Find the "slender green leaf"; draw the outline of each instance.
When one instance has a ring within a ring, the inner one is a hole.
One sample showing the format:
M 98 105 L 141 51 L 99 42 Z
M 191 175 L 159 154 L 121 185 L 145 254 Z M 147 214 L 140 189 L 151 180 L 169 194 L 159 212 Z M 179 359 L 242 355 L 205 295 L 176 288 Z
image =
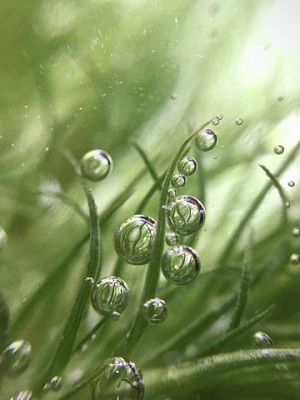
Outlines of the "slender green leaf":
M 142 159 L 144 161 L 145 165 L 154 181 L 155 182 L 157 182 L 159 178 L 154 166 L 153 165 L 153 164 L 148 157 L 146 153 L 138 143 L 134 141 L 131 141 L 132 146 L 134 147 Z
M 8 333 L 9 324 L 10 318 L 10 314 L 8 306 L 1 292 L 0 293 L 0 354 L 3 347 L 5 344 L 5 340 Z
M 92 328 L 76 346 L 73 352 L 74 353 L 75 353 L 81 350 L 83 345 L 89 341 L 91 340 L 92 336 L 98 332 L 106 323 L 109 319 L 109 317 L 104 317 Z

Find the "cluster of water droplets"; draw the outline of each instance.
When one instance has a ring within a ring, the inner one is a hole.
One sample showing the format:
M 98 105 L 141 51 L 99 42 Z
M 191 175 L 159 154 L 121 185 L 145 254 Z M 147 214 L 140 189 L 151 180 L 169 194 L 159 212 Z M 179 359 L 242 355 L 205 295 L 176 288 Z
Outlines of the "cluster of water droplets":
M 30 363 L 31 359 L 31 353 L 32 349 L 30 343 L 24 340 L 19 340 L 13 342 L 6 347 L 2 353 L 0 357 L 0 370 L 2 374 L 10 377 L 14 377 L 18 376 L 25 371 L 28 367 Z
M 97 370 L 95 374 L 97 377 L 91 383 L 90 388 L 92 400 L 142 400 L 144 396 L 144 384 L 141 371 L 137 369 L 135 363 L 131 362 L 126 362 L 122 357 L 117 357 L 106 360 Z
M 82 176 L 87 179 L 94 182 L 103 180 L 110 174 L 112 170 L 113 162 L 111 156 L 105 151 L 100 149 L 96 149 L 88 152 L 83 156 L 80 162 L 80 168 Z

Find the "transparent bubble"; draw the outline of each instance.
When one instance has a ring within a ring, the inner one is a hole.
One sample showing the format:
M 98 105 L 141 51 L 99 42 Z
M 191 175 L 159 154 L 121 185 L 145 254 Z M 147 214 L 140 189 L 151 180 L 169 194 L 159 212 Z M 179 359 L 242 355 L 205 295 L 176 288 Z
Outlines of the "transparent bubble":
M 289 187 L 294 187 L 295 186 L 295 182 L 293 181 L 289 181 L 288 184 Z
M 98 150 L 93 150 L 89 152 L 84 155 L 80 162 L 80 167 L 83 177 L 91 181 L 98 181 L 102 180 L 108 176 L 111 172 L 113 163 L 112 159 L 108 153 L 103 150 L 97 149 Z
M 243 124 L 244 120 L 243 122 L 243 119 L 239 118 L 237 120 L 236 118 L 235 124 L 239 126 Z
M 172 198 L 175 198 L 177 194 L 176 190 L 174 189 L 169 189 L 168 192 L 168 196 Z
M 111 316 L 112 320 L 116 321 L 119 320 L 120 316 L 120 313 L 119 313 L 115 311 L 113 312 L 112 312 Z
M 167 317 L 167 309 L 166 302 L 163 300 L 159 298 L 153 298 L 144 303 L 143 308 L 142 310 L 144 319 L 148 321 L 151 324 L 157 324 L 163 322 Z
M 201 264 L 198 255 L 195 250 L 190 247 L 186 246 L 175 246 L 169 249 L 164 253 L 162 265 L 162 271 L 166 279 L 171 282 L 175 284 L 182 285 L 189 283 L 196 278 L 199 273 L 201 268 Z
M 167 233 L 165 238 L 166 242 L 167 245 L 172 246 L 177 245 L 179 242 L 179 237 L 176 233 L 172 232 L 168 233 Z
M 201 202 L 197 198 L 190 196 L 184 195 L 176 198 L 170 205 L 170 209 L 168 212 L 168 223 L 172 231 L 176 232 L 180 235 L 188 235 L 193 233 L 200 229 L 203 225 L 205 221 L 205 209 Z
M 292 231 L 293 236 L 296 237 L 300 237 L 300 227 L 294 227 Z
M 221 120 L 217 117 L 212 120 L 212 124 L 216 126 L 219 125 L 220 121 Z
M 34 397 L 32 397 L 32 392 L 28 390 L 24 390 L 26 391 L 22 391 L 18 393 L 9 399 L 10 400 L 30 400 Z
M 144 385 L 141 371 L 137 369 L 136 365 L 132 362 L 126 362 L 122 357 L 116 357 L 106 361 L 97 371 L 97 378 L 93 380 L 90 386 L 92 400 L 142 400 L 144 396 Z
M 278 145 L 274 147 L 274 153 L 278 155 L 279 155 L 283 154 L 285 149 L 284 148 L 282 145 Z
M 258 347 L 263 348 L 269 347 L 273 347 L 273 341 L 270 337 L 270 336 L 263 332 L 258 331 L 258 332 L 255 333 L 253 337 L 255 345 Z
M 110 276 L 102 279 L 95 285 L 92 291 L 91 298 L 91 302 L 93 307 L 95 311 L 102 315 L 107 316 L 112 316 L 112 313 L 116 312 L 120 314 L 124 311 L 127 306 L 129 297 L 129 290 L 127 284 L 121 279 L 114 276 Z
M 12 342 L 9 346 L 7 346 L 1 355 L 0 360 L 0 366 L 1 372 L 5 375 L 12 377 L 19 375 L 27 369 L 30 363 L 31 359 L 31 346 L 26 340 L 22 340 Z
M 178 164 L 178 169 L 180 173 L 186 176 L 188 176 L 193 175 L 196 171 L 198 166 L 196 161 L 193 157 L 188 156 L 181 158 L 181 159 Z
M 297 254 L 295 253 L 291 255 L 290 260 L 291 264 L 296 265 L 300 264 L 300 254 Z
M 143 215 L 134 215 L 123 222 L 116 231 L 114 237 L 114 243 L 115 249 L 120 258 L 129 263 L 135 265 L 141 265 L 145 264 L 149 261 L 156 233 L 156 221 L 151 217 Z
M 216 147 L 218 138 L 217 137 L 216 133 L 209 129 L 204 129 L 197 134 L 195 140 L 196 145 L 198 149 L 205 152 L 213 149 Z
M 177 173 L 179 174 L 174 174 L 171 179 L 171 183 L 174 188 L 181 188 L 185 186 L 186 182 L 186 178 L 183 174 Z
M 7 237 L 6 233 L 2 227 L 0 225 L 0 252 L 6 245 L 7 241 Z

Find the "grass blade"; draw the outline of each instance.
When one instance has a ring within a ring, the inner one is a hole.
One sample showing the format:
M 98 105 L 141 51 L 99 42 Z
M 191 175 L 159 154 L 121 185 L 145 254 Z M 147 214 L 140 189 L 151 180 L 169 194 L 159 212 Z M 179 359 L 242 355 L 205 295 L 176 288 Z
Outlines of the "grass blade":
M 83 345 L 90 340 L 91 340 L 92 336 L 98 332 L 106 323 L 109 319 L 109 317 L 103 317 L 87 334 L 76 346 L 73 352 L 74 353 L 80 351 Z
M 1 351 L 5 345 L 5 341 L 8 331 L 10 318 L 10 314 L 8 306 L 6 302 L 3 297 L 2 293 L 0 291 L 0 353 L 2 352 Z
M 133 141 L 129 141 L 136 150 L 144 162 L 146 167 L 154 181 L 155 182 L 157 182 L 159 178 L 152 163 L 148 157 L 146 153 L 137 142 Z

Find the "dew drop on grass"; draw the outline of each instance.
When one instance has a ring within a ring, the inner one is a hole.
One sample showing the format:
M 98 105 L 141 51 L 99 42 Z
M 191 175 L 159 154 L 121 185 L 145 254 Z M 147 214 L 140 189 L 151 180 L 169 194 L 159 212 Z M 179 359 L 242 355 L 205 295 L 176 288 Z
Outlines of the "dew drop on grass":
M 95 285 L 92 291 L 91 298 L 91 302 L 93 307 L 95 311 L 101 315 L 113 317 L 112 313 L 116 312 L 120 314 L 124 311 L 127 306 L 129 297 L 129 290 L 127 284 L 121 279 L 114 276 L 110 276 L 102 279 Z
M 170 209 L 168 212 L 168 223 L 172 231 L 179 234 L 185 236 L 194 233 L 202 227 L 205 221 L 205 209 L 202 203 L 196 198 L 191 196 L 184 195 L 182 196 L 178 196 L 170 205 Z
M 283 154 L 285 149 L 284 148 L 282 145 L 278 145 L 274 147 L 274 153 L 278 155 L 279 155 Z
M 287 209 L 290 208 L 290 202 L 286 202 L 285 205 L 285 206 Z
M 181 158 L 181 159 L 178 163 L 178 171 L 182 174 L 186 176 L 190 176 L 194 174 L 196 171 L 198 166 L 196 161 L 193 157 L 188 156 Z
M 293 181 L 289 181 L 288 184 L 289 187 L 294 187 L 295 186 L 295 182 Z
M 300 254 L 297 254 L 295 253 L 291 255 L 290 260 L 291 264 L 296 265 L 300 264 Z
M 175 198 L 177 194 L 176 190 L 174 189 L 169 189 L 168 192 L 168 196 L 172 198 Z
M 196 145 L 199 150 L 206 152 L 211 150 L 215 148 L 217 144 L 218 139 L 216 133 L 213 131 L 209 129 L 204 129 L 197 134 L 195 140 Z
M 7 241 L 7 237 L 6 233 L 2 227 L 0 225 L 0 252 L 6 245 Z
M 186 246 L 175 246 L 170 249 L 166 250 L 163 257 L 162 266 L 162 271 L 166 279 L 172 283 L 180 285 L 184 285 L 189 283 L 195 279 L 199 273 L 201 268 L 201 265 L 199 257 L 197 253 L 193 248 Z
M 179 237 L 176 233 L 172 232 L 168 233 L 167 233 L 165 238 L 166 242 L 167 245 L 172 246 L 177 245 L 179 242 Z
M 116 311 L 115 311 L 111 313 L 111 319 L 115 321 L 119 320 L 120 316 L 120 313 Z
M 256 346 L 256 347 L 263 348 L 269 347 L 273 347 L 273 341 L 270 337 L 270 336 L 263 332 L 259 331 L 253 335 L 254 342 Z
M 83 177 L 91 181 L 100 181 L 107 177 L 111 172 L 113 163 L 112 159 L 108 153 L 103 150 L 97 149 L 98 150 L 93 150 L 89 152 L 84 155 L 80 162 L 80 166 L 81 172 Z
M 237 120 L 236 118 L 235 124 L 239 126 L 241 126 L 243 123 L 244 122 L 242 118 L 238 118 Z
M 62 387 L 62 377 L 58 376 L 54 376 L 51 380 L 50 382 L 45 384 L 43 390 L 44 392 L 53 391 L 55 392 L 60 390 Z
M 15 341 L 8 345 L 3 352 L 0 357 L 0 369 L 3 374 L 12 377 L 18 376 L 27 369 L 30 363 L 31 359 L 31 345 L 27 341 L 23 340 L 18 340 L 20 341 Z
M 167 317 L 167 309 L 166 302 L 163 300 L 159 298 L 153 298 L 144 303 L 143 306 L 142 311 L 144 319 L 146 320 L 151 324 L 157 324 L 163 322 Z
M 184 174 L 178 173 L 179 174 L 174 174 L 171 179 L 171 184 L 174 188 L 178 189 L 184 187 L 186 183 L 186 178 Z
M 28 390 L 24 390 L 26 391 L 21 391 L 8 399 L 11 400 L 30 400 L 34 397 L 32 397 L 32 392 Z
M 294 227 L 292 231 L 293 236 L 298 238 L 299 236 L 300 238 L 300 227 Z
M 126 362 L 122 357 L 116 357 L 106 360 L 96 371 L 97 377 L 91 383 L 90 388 L 92 400 L 142 400 L 144 396 L 144 385 L 141 371 L 137 369 L 136 365 L 132 362 Z
M 123 222 L 116 231 L 114 237 L 114 246 L 119 257 L 130 264 L 137 265 L 141 265 L 145 264 L 149 261 L 155 237 L 156 233 L 156 221 L 151 217 L 143 215 L 134 215 Z
M 224 117 L 224 115 L 223 114 L 219 114 L 217 118 L 221 121 Z
M 220 121 L 221 120 L 217 117 L 212 120 L 212 124 L 215 126 L 219 125 Z

